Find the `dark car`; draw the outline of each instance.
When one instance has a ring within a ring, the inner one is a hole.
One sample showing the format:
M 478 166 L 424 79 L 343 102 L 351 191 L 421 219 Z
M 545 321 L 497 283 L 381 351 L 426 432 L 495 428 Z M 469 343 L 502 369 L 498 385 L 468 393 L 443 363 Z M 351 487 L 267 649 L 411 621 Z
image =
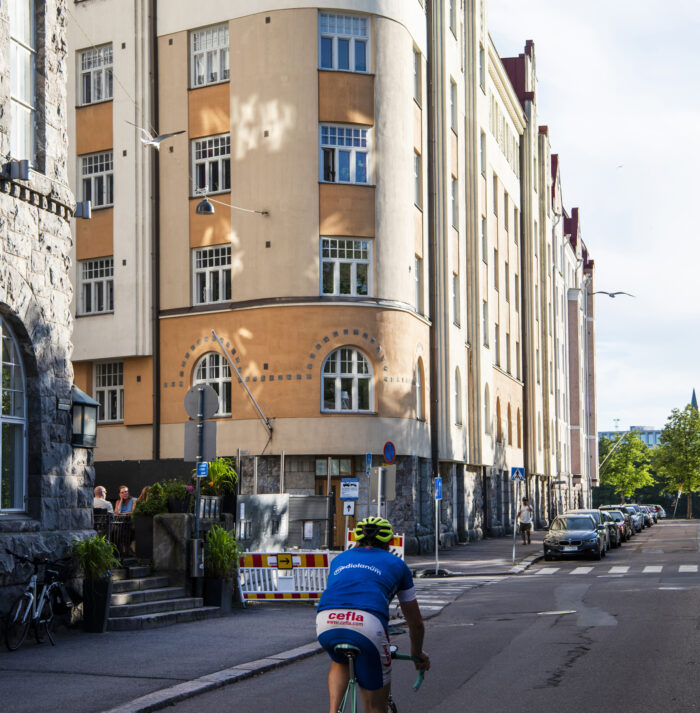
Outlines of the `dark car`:
M 653 518 L 648 508 L 643 505 L 638 505 L 641 511 L 644 519 L 644 525 L 647 527 L 651 527 L 654 523 Z
M 638 504 L 627 504 L 625 507 L 630 514 L 632 515 L 634 527 L 636 532 L 640 532 L 645 528 L 643 514 Z
M 629 532 L 630 525 L 629 524 L 629 515 L 624 514 L 619 510 L 604 508 L 599 508 L 602 510 L 614 521 L 615 525 L 619 532 L 618 540 L 620 544 L 627 541 L 630 537 Z
M 654 524 L 657 524 L 659 519 L 658 510 L 657 506 L 655 505 L 645 505 L 645 506 L 648 510 L 652 518 Z
M 567 514 L 556 517 L 552 522 L 544 539 L 544 559 L 550 561 L 557 557 L 563 557 L 587 555 L 599 560 L 605 556 L 605 544 L 598 525 L 592 516 L 585 514 Z
M 589 515 L 594 519 L 602 541 L 605 552 L 607 552 L 612 547 L 609 521 L 605 518 L 604 513 L 597 509 L 574 509 L 576 510 L 567 511 L 566 515 L 577 514 Z
M 624 534 L 623 541 L 627 541 L 636 534 L 636 529 L 633 522 L 633 516 L 632 518 L 633 509 L 629 509 L 624 505 L 603 505 L 598 509 L 611 513 L 617 512 L 622 515 L 624 522 Z

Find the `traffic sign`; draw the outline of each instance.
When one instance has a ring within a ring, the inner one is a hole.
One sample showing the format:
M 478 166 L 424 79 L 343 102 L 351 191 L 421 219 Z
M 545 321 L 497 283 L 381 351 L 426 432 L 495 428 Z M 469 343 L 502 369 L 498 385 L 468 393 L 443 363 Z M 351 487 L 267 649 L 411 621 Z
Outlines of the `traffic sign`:
M 200 454 L 204 461 L 212 461 L 216 459 L 216 445 L 217 425 L 216 421 L 202 421 L 203 433 L 203 452 L 199 453 L 199 425 L 198 421 L 188 420 L 185 425 L 184 462 L 194 462 Z
M 208 462 L 204 461 L 205 462 L 198 462 L 196 468 L 197 477 L 207 477 L 208 473 L 208 466 L 209 466 Z
M 523 467 L 512 467 L 511 470 L 511 481 L 525 481 L 525 471 Z
M 366 453 L 366 462 L 365 473 L 367 477 L 369 477 L 371 472 L 372 462 L 372 454 L 370 453 Z
M 350 500 L 354 501 L 359 499 L 359 479 L 355 478 L 341 478 L 340 499 L 344 501 L 346 500 Z
M 200 392 L 204 393 L 202 418 L 207 419 L 212 418 L 219 408 L 219 399 L 217 393 L 210 384 L 197 384 L 189 389 L 186 394 L 184 402 L 186 411 L 191 419 L 198 419 L 199 415 L 200 399 Z
M 355 501 L 343 501 L 343 514 L 346 516 L 354 516 L 355 512 Z
M 396 450 L 395 446 L 391 441 L 387 441 L 384 446 L 383 452 L 385 460 L 387 464 L 393 464 L 395 460 L 396 456 Z
M 435 491 L 434 495 L 436 500 L 442 500 L 442 477 L 438 476 L 434 478 Z

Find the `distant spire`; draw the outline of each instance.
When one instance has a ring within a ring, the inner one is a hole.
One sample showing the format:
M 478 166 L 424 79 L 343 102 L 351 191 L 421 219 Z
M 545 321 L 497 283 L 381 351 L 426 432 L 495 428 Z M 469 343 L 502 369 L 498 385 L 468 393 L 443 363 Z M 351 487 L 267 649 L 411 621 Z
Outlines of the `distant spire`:
M 690 405 L 697 411 L 698 411 L 698 403 L 697 401 L 695 389 L 693 389 Z

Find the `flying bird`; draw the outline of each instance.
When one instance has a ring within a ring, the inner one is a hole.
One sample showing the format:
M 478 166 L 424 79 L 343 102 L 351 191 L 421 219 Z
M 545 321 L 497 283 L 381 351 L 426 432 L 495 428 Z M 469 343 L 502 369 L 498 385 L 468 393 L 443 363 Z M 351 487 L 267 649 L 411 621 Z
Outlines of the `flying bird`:
M 618 295 L 624 295 L 632 297 L 636 297 L 635 296 L 629 293 L 622 291 L 609 292 L 605 291 L 596 291 L 592 294 L 605 294 L 612 298 L 614 298 Z
M 160 150 L 160 144 L 167 139 L 185 133 L 185 130 L 181 130 L 162 134 L 155 136 L 145 129 L 127 120 L 124 121 L 138 129 L 142 134 L 140 141 L 146 146 L 153 146 L 156 150 Z

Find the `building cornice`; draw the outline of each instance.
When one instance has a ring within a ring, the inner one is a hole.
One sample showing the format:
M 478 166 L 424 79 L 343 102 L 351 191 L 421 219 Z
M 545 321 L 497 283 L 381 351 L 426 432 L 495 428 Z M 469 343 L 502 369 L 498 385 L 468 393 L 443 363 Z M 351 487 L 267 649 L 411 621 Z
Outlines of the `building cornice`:
M 492 39 L 489 34 L 489 50 L 488 63 L 489 75 L 495 86 L 517 131 L 522 134 L 527 124 L 527 118 L 498 54 Z

